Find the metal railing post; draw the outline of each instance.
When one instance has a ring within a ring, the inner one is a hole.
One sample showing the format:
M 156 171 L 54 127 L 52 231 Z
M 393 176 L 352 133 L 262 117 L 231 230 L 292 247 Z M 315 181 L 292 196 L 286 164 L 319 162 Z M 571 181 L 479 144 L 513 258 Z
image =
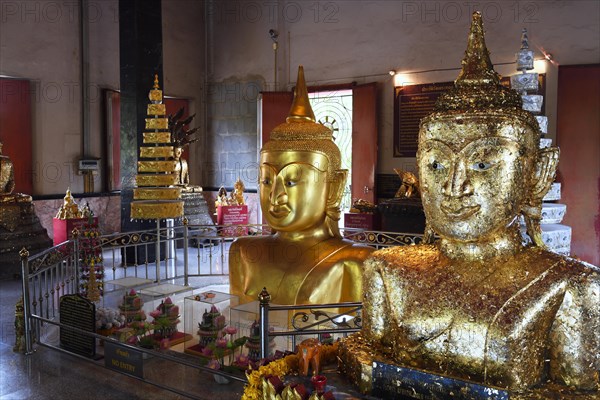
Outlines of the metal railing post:
M 160 283 L 160 219 L 157 218 L 156 244 L 155 257 L 156 281 L 158 283 Z
M 183 238 L 184 244 L 183 242 L 184 269 L 184 286 L 189 286 L 188 259 L 188 220 L 185 216 L 183 219 Z
M 271 299 L 271 295 L 267 291 L 265 286 L 258 297 L 259 299 L 259 312 L 260 334 L 260 357 L 264 359 L 268 356 L 269 352 L 269 303 Z
M 23 308 L 25 331 L 25 354 L 29 355 L 33 354 L 32 341 L 31 318 L 29 284 L 29 263 L 28 261 L 29 253 L 24 246 L 19 253 L 21 259 L 22 269 L 22 280 L 23 302 Z
M 72 230 L 73 246 L 73 256 L 74 266 L 75 288 L 74 292 L 79 294 L 80 286 L 79 262 L 80 257 L 79 250 L 80 252 L 79 239 L 80 231 L 76 228 Z

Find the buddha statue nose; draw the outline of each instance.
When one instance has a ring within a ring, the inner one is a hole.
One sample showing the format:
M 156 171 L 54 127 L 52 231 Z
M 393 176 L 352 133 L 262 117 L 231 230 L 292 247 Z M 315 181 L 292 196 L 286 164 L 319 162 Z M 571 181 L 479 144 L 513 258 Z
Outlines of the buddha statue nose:
M 472 187 L 467 172 L 467 168 L 464 161 L 458 160 L 451 164 L 451 168 L 443 187 L 443 194 L 450 197 L 461 197 L 472 194 Z
M 271 204 L 276 205 L 280 205 L 287 204 L 288 198 L 283 177 L 277 176 L 275 179 L 271 192 Z

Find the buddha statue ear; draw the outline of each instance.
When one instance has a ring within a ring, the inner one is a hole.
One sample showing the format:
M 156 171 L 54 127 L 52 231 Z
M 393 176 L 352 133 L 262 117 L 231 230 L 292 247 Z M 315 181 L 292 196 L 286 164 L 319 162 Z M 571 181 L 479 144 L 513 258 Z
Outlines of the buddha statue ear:
M 344 170 L 337 170 L 333 172 L 332 177 L 329 182 L 328 188 L 327 207 L 328 209 L 333 208 L 339 208 L 345 185 L 348 173 L 348 170 L 342 169 Z
M 326 222 L 330 235 L 334 237 L 341 237 L 338 225 L 338 222 L 341 217 L 340 205 L 348 172 L 348 170 L 338 170 L 334 171 L 328 183 L 328 188 L 326 210 Z
M 559 158 L 559 149 L 555 147 L 541 149 L 538 151 L 537 162 L 534 168 L 530 185 L 529 197 L 523 206 L 521 211 L 525 220 L 527 233 L 530 237 L 535 245 L 539 247 L 546 248 L 542 239 L 540 223 L 541 219 L 541 208 L 543 198 L 550 188 L 554 180 Z

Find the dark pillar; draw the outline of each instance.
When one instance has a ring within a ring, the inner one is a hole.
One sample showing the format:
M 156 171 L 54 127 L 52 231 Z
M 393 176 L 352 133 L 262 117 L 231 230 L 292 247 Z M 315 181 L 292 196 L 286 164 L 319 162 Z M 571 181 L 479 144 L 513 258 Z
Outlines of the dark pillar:
M 140 144 L 142 143 L 148 100 L 148 92 L 152 87 L 155 74 L 158 74 L 160 85 L 163 90 L 162 27 L 161 0 L 119 0 L 120 76 L 121 120 L 120 124 L 121 134 L 121 158 L 120 162 L 121 182 L 121 229 L 124 232 L 156 228 L 156 221 L 130 221 L 130 204 L 132 200 Z M 128 254 L 127 259 L 134 260 L 133 256 Z

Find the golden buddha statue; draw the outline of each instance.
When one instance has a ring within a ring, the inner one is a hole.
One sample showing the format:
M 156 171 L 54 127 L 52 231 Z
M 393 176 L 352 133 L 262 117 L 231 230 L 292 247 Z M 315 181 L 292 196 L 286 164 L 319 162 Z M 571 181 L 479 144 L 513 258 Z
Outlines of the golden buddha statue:
M 344 301 L 360 301 L 362 290 L 362 262 L 372 252 L 372 248 L 356 245 L 342 238 L 338 226 L 341 198 L 347 174 L 346 170 L 340 169 L 340 152 L 332 139 L 332 132 L 324 126 L 315 122 L 315 117 L 309 102 L 302 66 L 300 66 L 294 100 L 286 122 L 276 127 L 271 133 L 271 138 L 261 149 L 259 164 L 259 192 L 261 209 L 268 224 L 276 233 L 270 236 L 239 238 L 232 244 L 229 255 L 230 293 L 237 295 L 242 303 L 256 300 L 264 286 L 272 296 L 272 302 L 278 304 L 330 303 Z
M 80 210 L 71 193 L 70 188 L 68 188 L 65 195 L 63 199 L 63 203 L 57 213 L 55 218 L 64 220 L 69 219 L 73 219 L 82 218 L 82 213 Z
M 46 231 L 41 225 L 34 209 L 34 205 L 30 195 L 19 193 L 13 193 L 15 186 L 15 178 L 14 165 L 9 157 L 2 154 L 3 145 L 0 141 L 0 233 L 1 237 L 0 244 L 0 279 L 16 278 L 21 273 L 21 264 L 19 252 L 25 245 L 32 255 L 51 246 L 52 242 L 49 238 Z
M 181 157 L 183 153 L 184 149 L 183 147 L 175 146 L 173 152 L 174 156 L 173 158 L 176 162 L 175 170 L 174 172 L 177 176 L 177 185 L 182 186 L 188 186 L 190 182 L 189 177 L 189 170 L 187 161 Z
M 15 202 L 24 203 L 28 203 L 32 201 L 31 196 L 19 193 L 12 193 L 15 187 L 14 172 L 14 165 L 11 159 L 3 154 L 3 143 L 0 141 L 0 203 L 11 203 Z
M 177 180 L 176 185 L 182 187 L 184 191 L 197 191 L 201 192 L 202 188 L 199 186 L 190 185 L 189 169 L 187 160 L 182 157 L 185 148 L 199 139 L 193 137 L 199 128 L 188 129 L 187 126 L 193 121 L 195 114 L 183 120 L 181 119 L 184 114 L 185 110 L 182 106 L 174 115 L 168 115 L 168 126 L 173 142 L 173 159 L 176 163 L 174 172 L 177 176 Z
M 244 193 L 245 187 L 241 179 L 237 178 L 239 179 L 234 183 L 234 190 L 231 192 L 229 201 L 230 205 L 235 205 L 239 206 L 241 205 L 245 205 L 245 200 L 243 195 Z
M 361 334 L 351 338 L 348 344 L 394 364 L 506 390 L 515 398 L 568 398 L 583 393 L 581 398 L 598 398 L 600 359 L 600 271 L 594 266 L 547 251 L 537 238 L 531 246 L 524 245 L 520 232 L 518 214 L 524 214 L 531 237 L 539 228 L 538 205 L 553 180 L 558 156 L 558 148 L 539 149 L 540 132 L 535 117 L 521 109 L 521 99 L 515 91 L 502 87 L 491 63 L 484 40 L 481 16 L 475 12 L 461 71 L 452 90 L 440 97 L 433 113 L 421 120 L 417 158 L 423 205 L 429 226 L 441 239 L 434 244 L 395 247 L 376 252 L 365 264 L 363 327 Z

